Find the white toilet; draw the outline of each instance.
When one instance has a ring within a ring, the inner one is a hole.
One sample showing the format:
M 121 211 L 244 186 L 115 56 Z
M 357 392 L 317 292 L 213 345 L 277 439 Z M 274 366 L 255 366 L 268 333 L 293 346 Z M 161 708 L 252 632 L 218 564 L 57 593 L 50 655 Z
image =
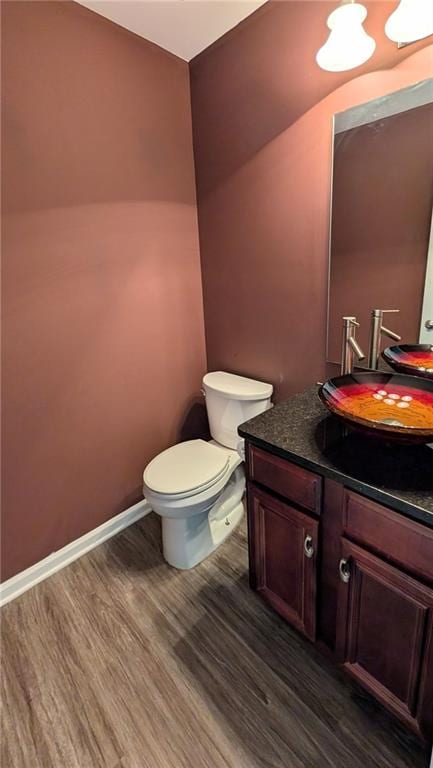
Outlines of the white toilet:
M 151 507 L 162 519 L 163 554 L 168 563 L 179 569 L 188 569 L 194 567 L 216 549 L 234 529 L 241 519 L 244 511 L 243 499 L 245 488 L 245 476 L 242 457 L 237 449 L 244 446 L 237 433 L 237 426 L 271 407 L 272 385 L 224 372 L 213 372 L 205 375 L 203 381 L 210 431 L 213 438 L 209 443 L 199 439 L 184 442 L 171 447 L 154 458 L 147 466 L 143 474 L 143 492 Z

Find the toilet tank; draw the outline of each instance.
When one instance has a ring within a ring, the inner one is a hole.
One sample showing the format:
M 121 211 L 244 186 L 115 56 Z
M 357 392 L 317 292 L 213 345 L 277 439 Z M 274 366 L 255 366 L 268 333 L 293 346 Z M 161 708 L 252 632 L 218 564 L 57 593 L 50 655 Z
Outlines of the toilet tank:
M 265 411 L 271 407 L 272 385 L 226 372 L 219 371 L 207 373 L 202 380 L 206 399 L 206 405 L 211 434 L 214 440 L 227 447 L 235 449 L 240 442 L 240 438 L 237 432 L 237 427 L 242 423 Z

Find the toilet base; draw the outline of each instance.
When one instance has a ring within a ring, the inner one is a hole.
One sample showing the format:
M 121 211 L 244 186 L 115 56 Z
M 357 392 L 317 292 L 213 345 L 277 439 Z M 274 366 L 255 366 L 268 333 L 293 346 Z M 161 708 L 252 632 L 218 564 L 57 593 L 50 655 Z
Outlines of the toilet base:
M 235 529 L 243 517 L 245 480 L 243 466 L 236 469 L 223 492 L 214 505 L 204 512 L 185 518 L 178 518 L 162 517 L 162 532 L 163 552 L 165 560 L 174 567 L 182 570 L 193 568 L 218 548 Z

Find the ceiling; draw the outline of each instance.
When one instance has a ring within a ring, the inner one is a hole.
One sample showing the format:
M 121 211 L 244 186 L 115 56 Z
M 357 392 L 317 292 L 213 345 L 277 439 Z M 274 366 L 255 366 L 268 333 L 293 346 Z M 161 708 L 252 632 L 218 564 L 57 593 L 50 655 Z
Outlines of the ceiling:
M 84 6 L 96 12 L 123 27 L 158 45 L 185 60 L 189 61 L 262 5 L 266 0 L 77 0 Z

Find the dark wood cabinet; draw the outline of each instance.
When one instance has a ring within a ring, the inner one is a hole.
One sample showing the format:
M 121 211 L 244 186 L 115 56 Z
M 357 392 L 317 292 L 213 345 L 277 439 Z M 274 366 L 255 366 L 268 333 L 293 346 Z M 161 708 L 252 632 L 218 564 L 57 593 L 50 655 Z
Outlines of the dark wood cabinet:
M 433 530 L 412 520 L 406 518 L 392 510 L 346 489 L 343 489 L 342 526 L 345 537 L 350 539 L 379 555 L 390 560 L 396 565 L 429 583 L 433 583 Z
M 250 523 L 253 533 L 254 549 L 252 569 L 254 586 L 271 605 L 289 622 L 313 641 L 316 633 L 316 556 L 318 537 L 318 521 L 265 492 L 251 486 L 249 487 Z
M 410 576 L 362 548 L 343 538 L 339 568 L 341 572 L 337 618 L 337 657 L 349 675 L 371 693 L 418 734 L 429 733 L 432 727 L 433 705 L 433 590 Z
M 343 670 L 425 741 L 431 740 L 433 733 L 433 530 L 345 487 L 336 481 L 326 479 L 287 460 L 249 444 L 247 452 L 250 584 L 279 614 L 311 640 L 316 641 L 341 664 Z
M 321 499 L 322 477 L 253 446 L 251 446 L 249 453 L 249 475 L 254 481 L 289 499 L 304 509 L 320 515 Z

